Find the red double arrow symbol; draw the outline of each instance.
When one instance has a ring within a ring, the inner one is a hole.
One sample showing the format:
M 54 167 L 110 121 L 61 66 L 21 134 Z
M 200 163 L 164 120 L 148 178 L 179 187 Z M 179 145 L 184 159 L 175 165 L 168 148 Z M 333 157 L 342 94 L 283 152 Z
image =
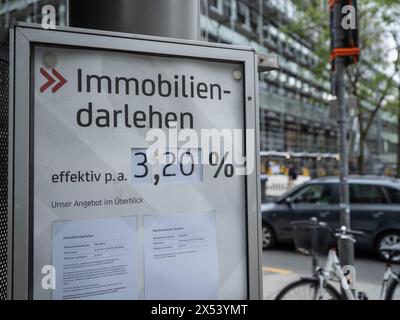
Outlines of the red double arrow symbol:
M 51 69 L 52 73 L 56 79 L 55 79 L 42 67 L 41 69 L 40 67 L 40 72 L 47 80 L 47 82 L 43 84 L 40 88 L 40 92 L 42 93 L 45 91 L 56 82 L 57 78 L 58 82 L 54 87 L 53 85 L 52 92 L 54 93 L 56 92 L 63 86 L 67 83 L 67 80 L 55 69 Z

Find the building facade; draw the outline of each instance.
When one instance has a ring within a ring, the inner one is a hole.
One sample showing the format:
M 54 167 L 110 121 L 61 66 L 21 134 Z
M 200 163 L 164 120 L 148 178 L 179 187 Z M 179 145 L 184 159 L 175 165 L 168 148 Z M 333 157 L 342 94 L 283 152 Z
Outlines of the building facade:
M 291 0 L 201 0 L 201 28 L 203 40 L 210 41 L 251 46 L 260 52 L 279 54 L 281 70 L 260 75 L 260 112 L 261 148 L 262 154 L 286 154 L 286 159 L 295 154 L 299 155 L 303 154 L 313 155 L 314 160 L 337 159 L 338 142 L 336 121 L 330 112 L 329 101 L 334 97 L 330 94 L 331 86 L 328 73 L 326 81 L 318 81 L 312 71 L 320 58 L 314 53 L 311 42 L 295 34 L 289 34 L 282 31 L 299 13 Z M 369 132 L 367 156 L 370 172 L 382 174 L 383 166 L 395 165 L 396 160 L 397 137 L 396 130 L 396 117 L 382 111 Z M 57 25 L 66 25 L 67 0 L 0 0 L 0 26 L 10 26 L 16 21 L 41 22 L 41 7 L 46 4 L 53 4 L 57 10 Z M 356 119 L 351 119 L 350 124 L 353 129 L 353 137 L 349 153 L 356 157 L 358 151 Z M 321 0 L 321 10 L 327 10 L 325 1 Z M 334 160 L 330 166 L 335 166 Z

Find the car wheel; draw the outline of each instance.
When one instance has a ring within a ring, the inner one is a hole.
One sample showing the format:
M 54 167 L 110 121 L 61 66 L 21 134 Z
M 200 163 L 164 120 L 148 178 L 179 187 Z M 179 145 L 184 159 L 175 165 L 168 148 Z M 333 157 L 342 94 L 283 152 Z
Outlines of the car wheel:
M 387 260 L 389 257 L 387 253 L 382 253 L 380 250 L 382 247 L 389 246 L 400 243 L 400 232 L 398 231 L 388 231 L 378 236 L 377 240 L 376 241 L 376 247 L 375 245 L 376 252 L 379 258 L 383 260 Z M 400 262 L 400 256 L 398 256 L 393 258 L 394 263 L 395 262 Z
M 273 248 L 275 244 L 275 240 L 276 242 L 274 231 L 271 226 L 265 223 L 263 223 L 262 226 L 262 247 L 264 250 Z

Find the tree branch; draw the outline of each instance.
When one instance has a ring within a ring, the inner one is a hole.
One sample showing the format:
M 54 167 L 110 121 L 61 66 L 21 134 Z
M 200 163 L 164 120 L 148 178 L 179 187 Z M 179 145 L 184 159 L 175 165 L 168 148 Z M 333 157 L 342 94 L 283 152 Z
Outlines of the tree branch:
M 395 64 L 395 70 L 389 79 L 387 80 L 385 88 L 383 91 L 381 96 L 376 106 L 370 115 L 366 126 L 364 130 L 364 134 L 367 135 L 368 132 L 376 115 L 383 105 L 384 100 L 389 91 L 392 84 L 393 80 L 397 73 L 397 67 L 400 61 L 400 51 L 398 50 L 397 54 L 397 58 Z

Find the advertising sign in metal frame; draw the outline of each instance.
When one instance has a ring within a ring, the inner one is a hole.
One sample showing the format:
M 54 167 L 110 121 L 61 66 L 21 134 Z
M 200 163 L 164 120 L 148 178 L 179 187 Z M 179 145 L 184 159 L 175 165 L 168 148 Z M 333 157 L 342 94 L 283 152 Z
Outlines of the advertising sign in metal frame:
M 247 283 L 246 299 L 262 299 L 261 242 L 260 237 L 261 231 L 259 161 L 258 81 L 257 64 L 257 57 L 254 51 L 250 48 L 183 40 L 72 28 L 59 28 L 55 30 L 44 30 L 38 25 L 20 23 L 11 31 L 10 44 L 10 133 L 9 172 L 9 202 L 8 299 L 35 299 L 33 285 L 34 211 L 33 187 L 34 181 L 34 144 L 33 129 L 35 112 L 34 107 L 34 90 L 33 81 L 35 73 L 33 62 L 35 49 L 39 47 L 50 47 L 139 54 L 166 57 L 178 57 L 189 59 L 240 64 L 243 68 L 243 113 L 244 125 L 242 129 L 253 129 L 255 133 L 255 146 L 245 146 L 246 153 L 254 152 L 255 169 L 243 178 L 245 194 L 243 195 L 246 209 L 243 230 L 246 240 L 247 279 L 243 280 Z M 219 252 L 220 259 L 229 252 Z

